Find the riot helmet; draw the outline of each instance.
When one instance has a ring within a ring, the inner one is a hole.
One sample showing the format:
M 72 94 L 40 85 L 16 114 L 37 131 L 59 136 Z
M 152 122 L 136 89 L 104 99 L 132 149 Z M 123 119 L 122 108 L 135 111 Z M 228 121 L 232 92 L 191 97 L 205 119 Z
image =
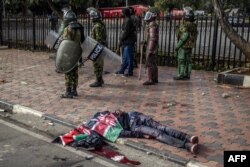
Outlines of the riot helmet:
M 185 20 L 193 22 L 194 20 L 195 22 L 195 16 L 192 8 L 190 7 L 184 7 L 183 9 L 185 13 L 184 18 Z
M 68 8 L 64 8 L 62 9 L 63 13 L 63 21 L 67 23 L 74 21 L 77 21 L 77 17 L 75 13 L 70 9 Z
M 96 9 L 92 7 L 88 7 L 90 8 L 87 8 L 87 11 L 91 19 L 94 20 L 101 19 L 102 17 L 100 12 Z
M 144 21 L 152 21 L 156 19 L 159 14 L 159 10 L 157 8 L 153 7 L 149 8 L 149 9 L 146 13 L 144 17 Z

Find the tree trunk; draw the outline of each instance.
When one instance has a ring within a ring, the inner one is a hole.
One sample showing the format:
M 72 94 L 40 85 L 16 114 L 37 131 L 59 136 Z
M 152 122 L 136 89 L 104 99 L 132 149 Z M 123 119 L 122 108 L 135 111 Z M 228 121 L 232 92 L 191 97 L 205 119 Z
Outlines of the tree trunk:
M 248 60 L 250 60 L 250 43 L 249 43 L 234 30 L 227 20 L 227 18 L 224 13 L 220 2 L 222 1 L 220 0 L 213 0 L 213 4 L 215 12 L 219 20 L 221 26 L 223 30 L 227 36 L 235 46 L 241 50 Z

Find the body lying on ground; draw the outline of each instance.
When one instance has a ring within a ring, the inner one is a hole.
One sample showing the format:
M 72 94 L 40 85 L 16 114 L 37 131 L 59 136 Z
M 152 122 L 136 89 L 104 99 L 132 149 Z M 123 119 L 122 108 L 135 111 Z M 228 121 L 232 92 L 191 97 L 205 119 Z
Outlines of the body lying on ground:
M 128 112 L 117 111 L 115 112 L 103 111 L 105 112 L 100 112 L 96 113 L 90 121 L 85 125 L 93 130 L 102 135 L 106 138 L 112 136 L 116 139 L 119 138 L 152 138 L 164 143 L 178 148 L 182 148 L 187 150 L 195 154 L 197 153 L 198 145 L 199 140 L 197 136 L 192 136 L 188 134 L 165 125 L 161 124 L 150 117 L 142 113 L 134 111 Z M 104 124 L 108 125 L 107 128 L 113 127 L 109 130 L 110 134 L 104 134 L 105 128 L 103 130 Z M 117 120 L 113 119 L 116 116 Z M 102 126 L 99 125 L 101 121 Z M 98 131 L 101 129 L 101 133 Z

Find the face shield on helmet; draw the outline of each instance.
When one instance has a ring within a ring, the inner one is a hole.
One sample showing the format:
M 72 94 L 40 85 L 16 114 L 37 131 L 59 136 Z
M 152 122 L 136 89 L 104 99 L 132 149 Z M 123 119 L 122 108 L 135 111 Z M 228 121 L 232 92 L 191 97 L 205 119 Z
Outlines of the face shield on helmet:
M 62 9 L 63 13 L 64 13 L 63 16 L 63 21 L 67 22 L 68 23 L 72 21 L 76 21 L 77 19 L 77 17 L 75 13 L 70 9 Z
M 91 7 L 87 9 L 87 11 L 91 19 L 95 20 L 96 19 L 101 19 L 101 15 L 100 12 L 95 9 L 96 8 Z
M 144 17 L 144 21 L 150 21 L 156 18 L 157 17 L 157 13 L 153 12 L 147 11 Z
M 185 14 L 184 17 L 185 20 L 194 21 L 195 19 L 194 13 L 191 7 L 184 7 L 183 9 Z

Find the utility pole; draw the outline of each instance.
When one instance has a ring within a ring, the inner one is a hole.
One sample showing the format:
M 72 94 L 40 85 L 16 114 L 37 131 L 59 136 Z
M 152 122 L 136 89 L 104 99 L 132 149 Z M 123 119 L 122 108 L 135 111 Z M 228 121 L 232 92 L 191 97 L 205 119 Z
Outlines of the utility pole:
M 128 6 L 128 0 L 126 0 L 126 9 Z

